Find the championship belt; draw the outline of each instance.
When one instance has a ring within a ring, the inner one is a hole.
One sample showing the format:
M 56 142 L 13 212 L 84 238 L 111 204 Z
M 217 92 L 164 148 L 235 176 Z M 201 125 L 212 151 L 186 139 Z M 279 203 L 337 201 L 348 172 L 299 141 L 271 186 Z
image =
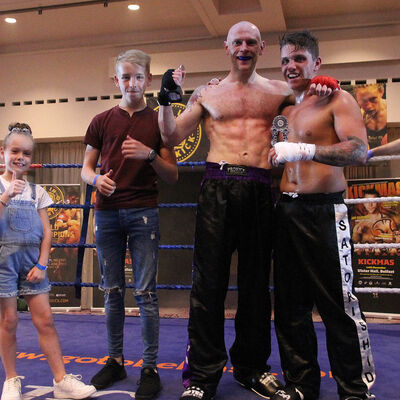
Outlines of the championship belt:
M 273 120 L 271 130 L 272 137 L 271 144 L 272 146 L 276 144 L 278 141 L 279 134 L 282 133 L 283 139 L 283 141 L 287 142 L 288 141 L 288 137 L 289 130 L 288 125 L 288 121 L 286 117 L 282 115 L 277 115 Z

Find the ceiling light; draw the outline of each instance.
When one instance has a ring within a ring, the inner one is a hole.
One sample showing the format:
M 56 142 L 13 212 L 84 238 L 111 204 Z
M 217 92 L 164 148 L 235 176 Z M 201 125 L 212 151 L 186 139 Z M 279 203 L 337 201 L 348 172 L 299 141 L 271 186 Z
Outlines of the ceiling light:
M 14 18 L 8 17 L 6 19 L 5 17 L 5 22 L 12 24 L 17 22 L 18 21 Z
M 140 6 L 136 4 L 130 4 L 129 6 L 128 4 L 128 9 L 134 11 L 141 9 L 140 8 Z

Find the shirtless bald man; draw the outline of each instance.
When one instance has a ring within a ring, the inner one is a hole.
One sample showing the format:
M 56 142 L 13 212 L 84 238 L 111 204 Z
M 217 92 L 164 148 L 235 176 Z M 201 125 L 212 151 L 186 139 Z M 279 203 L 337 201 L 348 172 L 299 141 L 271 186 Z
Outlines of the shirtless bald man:
M 271 310 L 269 286 L 271 247 L 274 233 L 270 165 L 267 154 L 271 146 L 270 130 L 273 119 L 285 104 L 294 101 L 293 95 L 286 82 L 269 80 L 260 76 L 255 70 L 258 57 L 262 55 L 265 47 L 258 28 L 250 22 L 242 21 L 231 27 L 225 42 L 225 50 L 231 61 L 230 73 L 216 86 L 205 86 L 197 88 L 189 100 L 186 110 L 175 120 L 169 103 L 160 98 L 159 122 L 163 141 L 168 145 L 176 145 L 192 133 L 203 120 L 210 143 L 205 172 L 198 201 L 193 268 L 193 281 L 190 304 L 189 339 L 187 366 L 183 374 L 186 389 L 181 396 L 182 400 L 208 400 L 214 397 L 224 367 L 228 359 L 224 341 L 224 302 L 228 285 L 232 252 L 238 250 L 238 306 L 235 319 L 236 339 L 230 350 L 230 356 L 234 369 L 234 376 L 238 383 L 265 398 L 270 398 L 282 384 L 269 372 L 270 368 L 267 363 L 271 350 L 270 337 L 270 324 Z
M 281 386 L 278 380 L 270 373 L 267 361 L 271 351 L 270 338 L 270 322 L 271 310 L 269 289 L 270 262 L 273 233 L 273 200 L 271 190 L 270 164 L 268 159 L 271 137 L 269 132 L 273 120 L 292 93 L 286 82 L 269 80 L 260 76 L 255 70 L 258 57 L 262 55 L 265 47 L 258 28 L 249 22 L 240 22 L 230 28 L 225 44 L 225 50 L 231 61 L 230 73 L 216 86 L 206 86 L 197 88 L 189 100 L 186 110 L 175 120 L 170 106 L 160 106 L 159 122 L 163 140 L 167 145 L 176 145 L 193 132 L 202 120 L 210 142 L 205 174 L 198 201 L 193 268 L 193 283 L 190 302 L 188 361 L 187 370 L 183 373 L 187 388 L 182 395 L 181 400 L 208 400 L 213 398 L 224 367 L 228 359 L 224 341 L 224 302 L 228 285 L 232 252 L 238 250 L 238 306 L 235 319 L 236 339 L 230 350 L 235 379 L 242 385 L 268 398 Z
M 285 108 L 283 113 L 288 119 L 289 127 L 288 142 L 278 142 L 270 152 L 270 161 L 275 164 L 286 163 L 280 187 L 282 194 L 276 208 L 277 229 L 274 253 L 275 323 L 286 387 L 275 394 L 272 400 L 316 400 L 319 395 L 321 374 L 317 359 L 317 345 L 312 318 L 312 306 L 316 305 L 326 327 L 327 347 L 333 377 L 336 381 L 340 400 L 358 400 L 375 399 L 368 391 L 376 379 L 367 327 L 357 299 L 353 292 L 352 250 L 349 219 L 342 195 L 347 186 L 342 166 L 365 163 L 367 151 L 367 140 L 365 127 L 357 104 L 351 95 L 345 91 L 335 91 L 330 98 L 304 97 L 311 80 L 317 73 L 321 65 L 317 39 L 306 31 L 285 34 L 281 40 L 281 63 L 283 76 L 296 95 L 296 105 Z

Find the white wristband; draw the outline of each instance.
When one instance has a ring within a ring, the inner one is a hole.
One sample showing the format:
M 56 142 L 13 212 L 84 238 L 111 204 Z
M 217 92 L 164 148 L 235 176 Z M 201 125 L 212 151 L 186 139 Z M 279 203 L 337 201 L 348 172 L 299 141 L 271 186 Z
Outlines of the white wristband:
M 298 143 L 299 147 L 299 151 L 301 155 L 301 159 L 299 160 L 307 161 L 312 160 L 314 157 L 316 149 L 316 145 L 314 144 L 302 143 Z
M 283 142 L 279 142 L 274 145 L 275 152 L 277 155 L 276 162 L 281 163 L 299 161 L 307 161 L 312 160 L 315 154 L 316 148 L 316 144 L 301 143 Z

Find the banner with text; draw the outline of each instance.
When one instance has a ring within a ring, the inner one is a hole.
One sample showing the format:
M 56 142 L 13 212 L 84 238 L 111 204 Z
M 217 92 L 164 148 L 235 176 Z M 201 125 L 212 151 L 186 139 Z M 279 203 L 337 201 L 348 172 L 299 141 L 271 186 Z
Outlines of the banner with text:
M 400 243 L 400 202 L 395 201 L 381 202 L 376 202 L 369 200 L 369 202 L 359 204 L 349 205 L 352 229 L 352 239 L 354 244 L 365 243 Z M 400 249 L 378 249 L 355 249 L 353 258 L 354 284 L 356 288 L 400 288 Z M 400 196 L 400 179 L 380 179 L 378 180 L 359 180 L 349 181 L 347 195 L 349 199 L 373 199 L 379 197 L 389 197 Z M 364 311 L 369 311 L 387 313 L 400 313 L 400 298 L 395 294 L 375 293 L 358 293 Z

